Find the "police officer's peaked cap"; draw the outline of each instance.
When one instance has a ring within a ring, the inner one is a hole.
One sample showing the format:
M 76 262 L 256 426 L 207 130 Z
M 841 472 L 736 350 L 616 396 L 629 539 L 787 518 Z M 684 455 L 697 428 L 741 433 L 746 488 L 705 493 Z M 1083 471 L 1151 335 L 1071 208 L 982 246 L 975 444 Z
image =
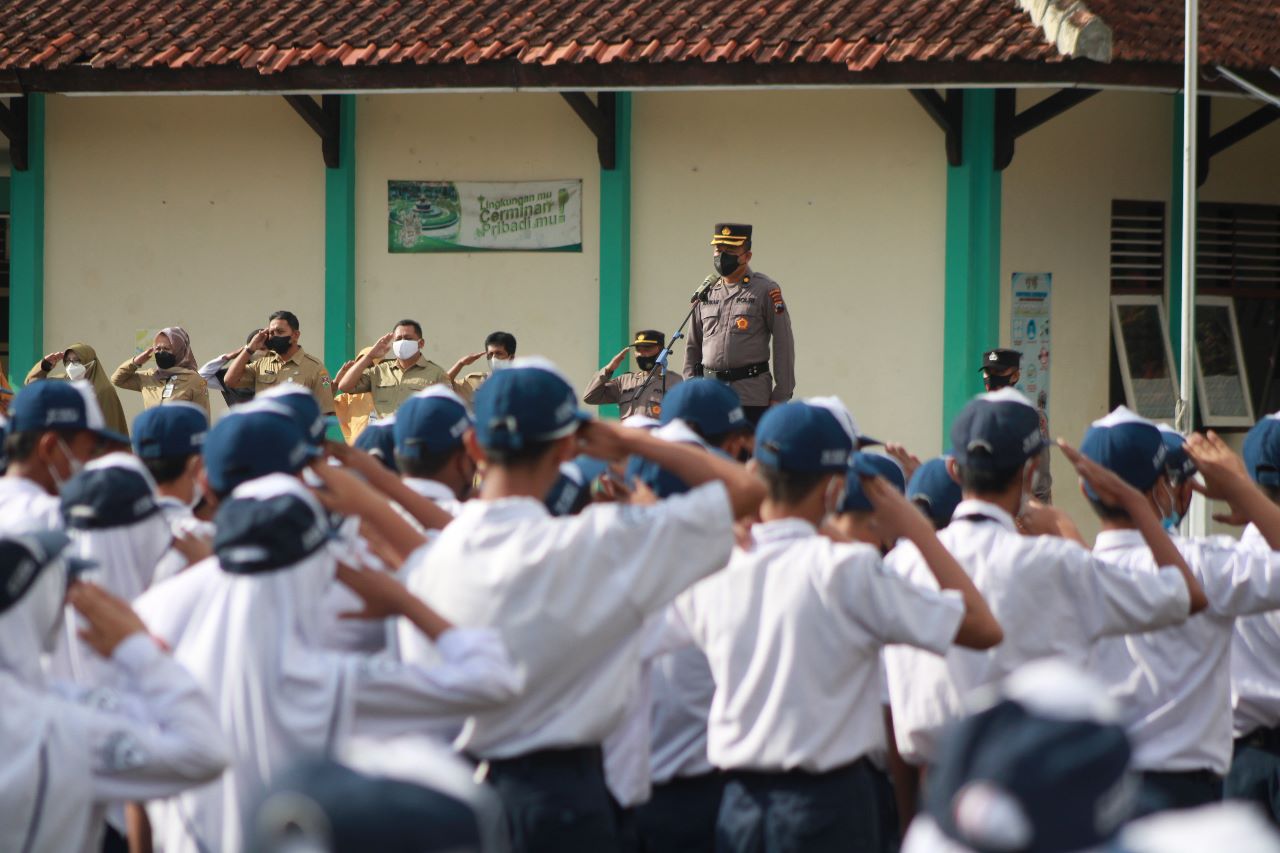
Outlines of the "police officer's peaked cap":
M 1003 348 L 998 348 L 984 352 L 980 371 L 993 368 L 1000 369 L 1019 369 L 1022 355 L 1018 350 Z
M 749 247 L 751 243 L 753 226 L 748 224 L 718 223 L 715 225 L 711 245 L 735 248 Z
M 661 331 L 649 329 L 638 331 L 633 342 L 632 346 L 647 345 L 665 346 L 665 335 Z

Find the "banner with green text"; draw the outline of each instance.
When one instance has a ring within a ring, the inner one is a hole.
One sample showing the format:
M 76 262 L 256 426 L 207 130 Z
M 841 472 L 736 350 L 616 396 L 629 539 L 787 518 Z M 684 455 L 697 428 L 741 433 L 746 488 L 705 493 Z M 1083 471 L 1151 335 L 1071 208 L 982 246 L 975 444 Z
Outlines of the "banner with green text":
M 582 248 L 582 180 L 505 182 L 393 181 L 388 181 L 389 253 L 505 251 L 547 251 L 580 252 Z

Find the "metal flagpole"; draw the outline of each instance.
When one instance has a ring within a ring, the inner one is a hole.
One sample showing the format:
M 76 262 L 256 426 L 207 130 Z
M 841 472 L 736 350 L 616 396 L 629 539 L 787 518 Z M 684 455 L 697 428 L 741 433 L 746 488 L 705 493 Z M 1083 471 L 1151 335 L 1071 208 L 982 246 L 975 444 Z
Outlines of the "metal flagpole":
M 1184 65 L 1182 196 L 1182 239 L 1179 404 L 1175 427 L 1185 433 L 1190 433 L 1194 420 L 1196 363 L 1195 358 L 1195 276 L 1196 272 L 1197 190 L 1198 0 L 1186 0 L 1184 11 Z M 1190 516 L 1192 536 L 1207 535 L 1208 517 L 1208 502 L 1197 493 Z

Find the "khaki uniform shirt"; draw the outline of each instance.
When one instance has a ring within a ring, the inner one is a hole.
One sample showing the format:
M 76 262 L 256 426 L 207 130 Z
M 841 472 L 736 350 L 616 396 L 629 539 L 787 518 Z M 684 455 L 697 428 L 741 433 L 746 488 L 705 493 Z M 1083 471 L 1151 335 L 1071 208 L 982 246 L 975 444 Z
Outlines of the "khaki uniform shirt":
M 794 344 L 789 311 L 783 301 L 779 285 L 763 274 L 750 271 L 742 283 L 730 285 L 722 277 L 709 290 L 706 301 L 695 304 L 687 342 L 684 372 L 685 379 L 699 374 L 698 368 L 703 368 L 709 377 L 712 371 L 723 371 L 769 361 L 772 344 L 772 371 L 730 383 L 744 406 L 768 406 L 772 402 L 784 402 L 791 399 L 794 391 Z
M 451 384 L 442 367 L 424 358 L 420 358 L 407 369 L 403 369 L 398 360 L 392 359 L 382 361 L 364 370 L 351 393 L 371 393 L 375 410 L 380 417 L 390 416 L 410 396 L 434 384 Z
M 111 377 L 112 383 L 119 388 L 142 392 L 145 409 L 171 402 L 184 401 L 200 406 L 208 416 L 210 412 L 207 381 L 196 372 L 183 368 L 174 368 L 172 374 L 166 377 L 159 376 L 154 368 L 143 370 L 130 358 L 115 370 Z
M 270 351 L 245 366 L 244 373 L 236 387 L 252 387 L 256 395 L 283 383 L 294 383 L 305 387 L 314 394 L 324 414 L 335 414 L 332 381 L 326 368 L 319 359 L 299 348 L 290 359 L 285 360 L 277 353 Z
M 475 393 L 490 374 L 486 372 L 474 372 L 467 375 L 460 380 L 454 380 L 452 384 L 453 390 L 469 404 L 474 402 Z
M 616 378 L 610 378 L 610 372 L 603 368 L 595 374 L 582 399 L 589 405 L 618 404 L 620 417 L 625 419 L 635 413 L 658 419 L 661 413 L 661 403 L 664 395 L 676 386 L 683 379 L 679 374 L 669 371 L 664 376 L 646 371 L 636 371 L 624 374 Z

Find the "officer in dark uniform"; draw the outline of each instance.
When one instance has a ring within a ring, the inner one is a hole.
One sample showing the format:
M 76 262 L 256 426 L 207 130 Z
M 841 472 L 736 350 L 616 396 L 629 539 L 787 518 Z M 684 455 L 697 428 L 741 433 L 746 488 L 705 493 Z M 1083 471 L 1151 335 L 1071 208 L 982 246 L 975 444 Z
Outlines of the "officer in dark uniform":
M 708 376 L 729 384 L 739 396 L 746 416 L 754 425 L 769 406 L 790 400 L 794 391 L 794 343 L 790 319 L 779 285 L 767 276 L 750 270 L 752 225 L 719 222 L 712 239 L 713 265 L 719 277 L 697 293 L 687 344 L 684 377 Z M 770 368 L 770 344 L 772 348 L 772 372 Z
M 1020 366 L 1022 354 L 1017 350 L 1005 348 L 997 348 L 983 353 L 981 371 L 986 392 L 995 391 L 1005 387 L 1016 386 L 1021 377 Z M 1050 504 L 1052 500 L 1052 476 L 1050 470 L 1049 435 L 1047 423 L 1047 413 L 1042 402 L 1038 399 L 1031 401 L 1036 408 L 1040 418 L 1040 431 L 1047 442 L 1032 480 L 1032 490 L 1036 499 L 1046 504 Z

